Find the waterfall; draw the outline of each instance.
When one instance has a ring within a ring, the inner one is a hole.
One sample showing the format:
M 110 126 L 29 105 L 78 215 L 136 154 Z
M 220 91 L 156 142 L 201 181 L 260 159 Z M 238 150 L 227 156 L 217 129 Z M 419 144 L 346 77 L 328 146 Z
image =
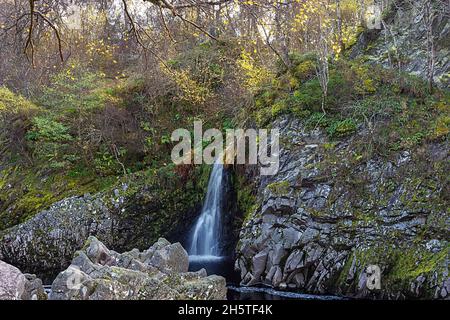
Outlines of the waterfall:
M 191 237 L 191 243 L 189 251 L 190 256 L 207 258 L 220 257 L 222 253 L 220 247 L 222 211 L 223 173 L 224 175 L 223 165 L 219 163 L 214 163 L 211 174 L 209 179 L 207 193 L 202 209 L 201 214 L 195 224 Z

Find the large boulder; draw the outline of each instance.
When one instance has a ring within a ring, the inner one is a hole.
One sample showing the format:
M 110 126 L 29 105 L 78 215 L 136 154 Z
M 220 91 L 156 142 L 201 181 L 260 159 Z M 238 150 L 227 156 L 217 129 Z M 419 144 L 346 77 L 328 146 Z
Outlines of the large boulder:
M 40 279 L 36 278 L 36 276 L 27 274 L 22 274 L 19 269 L 0 260 L 0 300 L 42 300 L 46 299 L 46 295 Z
M 178 238 L 180 234 L 185 234 L 190 227 L 185 221 L 193 221 L 199 210 L 205 187 L 202 183 L 194 181 L 186 186 L 178 176 L 166 176 L 162 174 L 146 175 L 137 173 L 127 177 L 125 182 L 120 182 L 112 189 L 92 195 L 88 194 L 64 199 L 37 214 L 23 223 L 5 230 L 0 230 L 0 259 L 17 267 L 23 271 L 36 274 L 46 280 L 52 279 L 61 270 L 67 268 L 74 254 L 92 234 L 111 248 L 118 251 L 126 251 L 134 248 L 145 249 L 148 244 L 156 241 L 159 237 Z M 196 168 L 197 177 L 201 177 L 204 169 Z
M 59 274 L 53 282 L 50 296 L 50 300 L 141 300 L 194 299 L 209 300 L 226 299 L 226 280 L 222 277 L 213 275 L 208 277 L 204 269 L 197 272 L 188 272 L 188 254 L 179 243 L 171 244 L 166 239 L 159 239 L 152 247 L 142 252 L 136 249 L 121 254 L 109 249 L 95 237 L 90 237 L 81 250 L 76 252 L 71 264 L 68 268 Z

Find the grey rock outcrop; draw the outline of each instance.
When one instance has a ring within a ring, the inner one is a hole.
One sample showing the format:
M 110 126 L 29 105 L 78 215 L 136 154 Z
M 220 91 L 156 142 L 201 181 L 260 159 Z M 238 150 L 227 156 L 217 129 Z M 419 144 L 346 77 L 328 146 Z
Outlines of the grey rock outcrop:
M 388 7 L 384 8 L 384 12 L 378 25 L 379 29 L 368 29 L 362 33 L 351 51 L 350 58 L 364 55 L 368 60 L 389 68 L 396 68 L 402 71 L 417 75 L 422 78 L 426 79 L 428 75 L 428 65 L 427 32 L 428 23 L 425 9 L 427 0 L 418 0 L 414 1 L 387 1 Z M 433 75 L 434 81 L 442 87 L 448 87 L 450 83 L 449 72 L 450 66 L 448 38 L 450 37 L 449 8 L 445 1 L 432 0 L 431 5 L 435 12 L 432 27 L 432 34 L 434 49 L 434 59 L 435 63 Z
M 19 269 L 0 260 L 0 300 L 45 300 L 47 297 L 42 284 L 42 281 L 33 275 L 27 274 L 22 274 Z
M 227 292 L 225 278 L 215 275 L 207 276 L 205 269 L 195 272 L 188 272 L 189 261 L 187 253 L 179 243 L 170 244 L 166 239 L 160 239 L 147 250 L 141 252 L 136 249 L 120 254 L 109 249 L 95 237 L 90 237 L 83 248 L 76 253 L 71 264 L 65 271 L 61 272 L 53 282 L 50 300 L 152 300 L 175 299 L 194 299 L 211 300 L 226 299 Z
M 280 171 L 274 176 L 250 176 L 257 190 L 256 210 L 250 216 L 242 228 L 237 249 L 236 269 L 240 271 L 243 285 L 268 285 L 275 288 L 294 290 L 317 294 L 336 294 L 345 296 L 399 299 L 406 298 L 433 298 L 448 299 L 449 221 L 447 210 L 446 186 L 442 183 L 448 164 L 448 155 L 445 143 L 429 145 L 422 158 L 404 151 L 390 160 L 375 158 L 359 162 L 354 160 L 351 137 L 343 139 L 332 147 L 324 134 L 318 130 L 310 131 L 304 129 L 300 120 L 286 117 L 274 123 L 274 127 L 280 128 L 281 135 L 287 138 L 280 149 Z M 366 268 L 372 264 L 380 267 L 381 289 L 368 290 L 370 275 Z
M 134 182 L 131 176 L 129 184 L 122 183 L 114 189 L 93 195 L 88 194 L 81 196 L 67 198 L 54 204 L 23 223 L 5 230 L 0 230 L 0 258 L 26 272 L 37 274 L 43 279 L 50 280 L 61 270 L 65 269 L 69 265 L 75 251 L 82 246 L 89 236 L 95 236 L 103 242 L 110 248 L 120 251 L 125 251 L 134 248 L 144 249 L 148 244 L 156 241 L 160 236 L 169 237 L 174 234 L 184 233 L 189 226 L 184 221 L 190 221 L 197 211 L 198 204 L 203 194 L 203 189 L 195 184 L 182 192 L 178 189 L 178 185 L 174 183 L 163 193 L 150 182 L 145 181 L 142 177 L 136 177 Z
M 27 268 L 29 272 L 48 274 L 53 274 L 65 268 L 70 262 L 71 257 L 77 248 L 81 247 L 89 235 L 97 235 L 103 241 L 110 244 L 112 239 L 111 231 L 112 225 L 111 212 L 101 199 L 94 199 L 88 196 L 65 199 L 53 205 L 33 218 L 24 223 L 5 231 L 2 237 L 0 233 L 0 257 L 23 270 Z

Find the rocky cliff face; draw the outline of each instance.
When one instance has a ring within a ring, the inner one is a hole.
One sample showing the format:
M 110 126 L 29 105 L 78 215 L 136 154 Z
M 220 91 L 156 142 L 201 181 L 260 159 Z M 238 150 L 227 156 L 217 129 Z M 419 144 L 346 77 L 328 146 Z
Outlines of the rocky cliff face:
M 449 46 L 450 30 L 448 1 L 431 0 L 431 14 L 433 18 L 429 20 L 426 9 L 426 4 L 430 0 L 419 0 L 417 1 L 390 1 L 382 14 L 379 25 L 364 31 L 350 52 L 350 58 L 355 58 L 362 55 L 367 61 L 405 72 L 411 73 L 426 79 L 428 75 L 428 58 L 430 54 L 428 38 L 432 39 L 434 61 L 433 80 L 442 87 L 448 87 L 450 83 L 449 72 L 450 65 L 449 54 Z M 431 38 L 427 34 L 427 30 L 431 30 Z
M 362 128 L 353 136 L 333 143 L 329 142 L 326 135 L 319 130 L 306 130 L 301 121 L 287 116 L 273 124 L 280 128 L 283 139 L 280 155 L 280 170 L 276 176 L 258 176 L 252 168 L 247 169 L 248 180 L 253 180 L 257 189 L 256 205 L 244 224 L 237 248 L 236 268 L 241 272 L 242 285 L 268 285 L 275 288 L 297 290 L 310 293 L 398 299 L 407 298 L 447 298 L 450 291 L 450 280 L 448 276 L 449 247 L 448 186 L 448 145 L 444 143 L 432 143 L 417 152 L 399 152 L 390 158 L 375 157 L 367 161 L 361 161 L 354 150 L 354 142 L 368 133 Z M 379 266 L 381 273 L 381 290 L 370 290 L 366 283 L 371 274 L 366 268 L 371 265 Z

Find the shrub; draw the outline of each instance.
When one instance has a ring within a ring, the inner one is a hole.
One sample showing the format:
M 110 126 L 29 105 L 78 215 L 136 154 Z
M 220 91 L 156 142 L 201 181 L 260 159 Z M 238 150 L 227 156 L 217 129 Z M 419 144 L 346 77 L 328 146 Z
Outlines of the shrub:
M 322 90 L 319 81 L 316 79 L 309 81 L 302 85 L 299 89 L 295 91 L 291 100 L 293 107 L 299 107 L 303 109 L 307 109 L 315 111 L 319 111 L 321 106 L 322 98 Z
M 0 156 L 8 155 L 11 159 L 15 158 L 20 159 L 25 159 L 29 158 L 25 136 L 27 131 L 31 125 L 31 118 L 41 110 L 32 103 L 21 96 L 15 94 L 5 87 L 0 87 Z
M 79 66 L 74 68 L 70 67 L 54 76 L 50 85 L 43 88 L 42 93 L 37 102 L 48 110 L 70 115 L 74 113 L 89 113 L 93 111 L 101 109 L 109 99 L 113 99 L 114 94 L 106 85 L 104 77 L 101 73 L 93 73 L 85 70 L 83 66 Z
M 448 136 L 450 132 L 450 116 L 448 115 L 442 115 L 436 119 L 432 129 L 431 138 L 437 140 L 443 139 L 444 138 Z
M 297 65 L 294 69 L 294 76 L 303 82 L 312 78 L 316 75 L 316 65 L 315 61 L 309 60 L 305 60 Z
M 244 51 L 241 55 L 237 62 L 238 65 L 243 74 L 243 78 L 246 88 L 252 92 L 259 90 L 262 86 L 268 83 L 271 77 L 271 73 L 267 69 L 263 67 L 258 65 L 251 56 L 251 55 Z
M 35 105 L 21 96 L 14 93 L 7 88 L 0 86 L 0 115 L 4 115 L 7 113 L 12 113 L 25 112 L 36 111 L 39 109 Z
M 342 137 L 352 133 L 356 130 L 357 126 L 354 120 L 349 118 L 342 120 L 333 122 L 327 129 L 328 134 L 333 137 Z
M 120 164 L 117 160 L 115 156 L 104 146 L 102 146 L 95 156 L 94 161 L 95 170 L 98 174 L 102 176 L 115 175 L 121 173 L 123 169 Z M 117 152 L 117 157 L 124 157 L 126 153 L 126 149 L 120 148 Z
M 59 169 L 66 168 L 71 165 L 71 161 L 75 161 L 78 157 L 70 154 L 69 149 L 69 143 L 74 139 L 69 133 L 69 128 L 63 124 L 53 119 L 51 115 L 45 115 L 43 116 L 37 116 L 32 119 L 32 126 L 26 135 L 27 140 L 31 142 L 30 145 L 33 150 L 33 156 L 40 161 L 42 166 L 51 169 Z
M 34 141 L 38 140 L 45 141 L 58 142 L 69 141 L 74 138 L 69 134 L 69 128 L 63 124 L 53 119 L 46 116 L 38 116 L 32 119 L 33 128 L 27 133 L 27 138 Z
M 323 93 L 318 79 L 316 78 L 310 80 L 305 83 L 297 90 L 293 94 L 291 101 L 291 107 L 297 111 L 300 110 L 308 110 L 312 112 L 321 112 L 322 110 L 321 106 L 323 97 Z M 344 98 L 347 94 L 347 90 L 342 76 L 337 71 L 331 71 L 328 86 L 328 93 L 326 100 L 325 111 L 332 111 Z
M 205 42 L 181 53 L 173 60 L 169 60 L 169 65 L 173 67 L 173 70 L 176 74 L 180 72 L 189 72 L 191 81 L 195 82 L 199 86 L 203 87 L 208 90 L 216 89 L 222 85 L 225 72 L 223 54 L 220 45 L 209 42 Z
M 273 105 L 271 109 L 272 118 L 273 117 L 275 117 L 284 113 L 288 111 L 288 108 L 286 100 L 282 99 L 278 99 Z

